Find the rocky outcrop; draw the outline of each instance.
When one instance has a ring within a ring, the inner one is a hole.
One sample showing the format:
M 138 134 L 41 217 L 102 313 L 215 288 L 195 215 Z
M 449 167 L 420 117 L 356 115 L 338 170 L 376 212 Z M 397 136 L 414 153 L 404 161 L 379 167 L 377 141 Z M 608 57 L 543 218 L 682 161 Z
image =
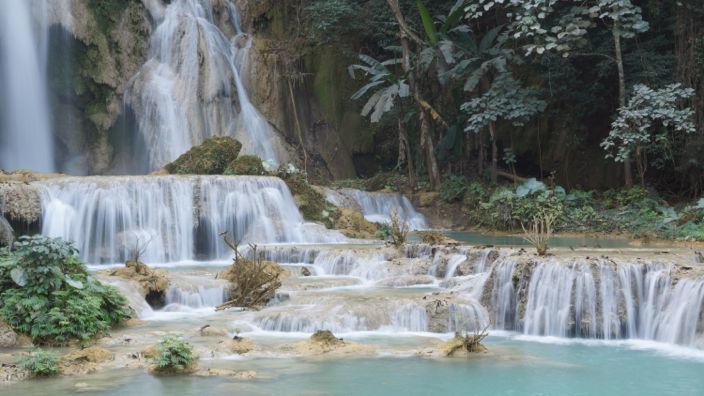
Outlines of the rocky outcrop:
M 331 355 L 338 356 L 351 355 L 360 356 L 373 354 L 375 349 L 369 345 L 364 345 L 351 342 L 336 337 L 328 330 L 318 330 L 308 340 L 290 345 L 282 347 L 283 351 L 302 356 Z
M 165 271 L 161 270 L 151 270 L 143 263 L 133 260 L 128 260 L 124 267 L 115 269 L 108 272 L 108 275 L 124 279 L 138 284 L 146 300 L 151 307 L 158 308 L 164 306 L 166 293 L 170 283 Z
M 41 206 L 38 189 L 33 185 L 28 183 L 17 181 L 9 181 L 3 182 L 0 177 L 0 214 L 10 221 L 26 224 L 32 224 L 38 222 L 41 216 Z
M 363 215 L 359 212 L 351 209 L 343 208 L 339 208 L 339 216 L 335 222 L 334 228 L 339 230 L 346 236 L 350 238 L 369 239 L 374 239 L 376 238 L 375 234 L 378 228 L 377 225 L 374 224 L 365 219 Z
M 114 359 L 114 354 L 108 350 L 94 346 L 83 349 L 74 350 L 69 352 L 62 357 L 60 364 L 61 372 L 66 375 L 81 375 L 94 372 L 99 369 L 101 364 Z
M 0 321 L 0 348 L 9 348 L 13 347 L 17 345 L 20 337 L 8 324 L 1 320 Z
M 192 148 L 187 152 L 178 157 L 176 160 L 164 166 L 164 169 L 171 174 L 185 174 L 216 175 L 223 174 L 230 164 L 236 160 L 242 148 L 242 144 L 238 141 L 228 136 L 215 136 L 207 139 L 201 144 Z

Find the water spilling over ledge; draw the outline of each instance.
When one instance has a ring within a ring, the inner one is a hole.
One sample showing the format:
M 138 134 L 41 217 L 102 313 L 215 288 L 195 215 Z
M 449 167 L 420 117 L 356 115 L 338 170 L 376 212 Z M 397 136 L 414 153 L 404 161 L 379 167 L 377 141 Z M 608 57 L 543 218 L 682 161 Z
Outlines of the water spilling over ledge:
M 391 214 L 395 211 L 398 216 L 408 222 L 410 229 L 417 230 L 428 228 L 428 224 L 424 216 L 415 210 L 408 198 L 401 194 L 397 193 L 371 192 L 347 188 L 336 190 L 326 189 L 326 199 L 330 202 L 338 206 L 359 210 L 369 222 L 384 223 L 389 223 Z
M 223 176 L 146 176 L 142 177 L 107 177 L 59 178 L 34 183 L 40 190 L 42 209 L 42 233 L 54 237 L 61 237 L 75 242 L 86 263 L 113 263 L 124 262 L 136 247 L 144 248 L 143 260 L 150 263 L 162 263 L 189 260 L 227 259 L 230 253 L 221 241 L 220 233 L 225 232 L 245 243 L 308 243 L 341 242 L 347 240 L 336 231 L 330 231 L 319 225 L 304 222 L 285 183 L 273 177 Z

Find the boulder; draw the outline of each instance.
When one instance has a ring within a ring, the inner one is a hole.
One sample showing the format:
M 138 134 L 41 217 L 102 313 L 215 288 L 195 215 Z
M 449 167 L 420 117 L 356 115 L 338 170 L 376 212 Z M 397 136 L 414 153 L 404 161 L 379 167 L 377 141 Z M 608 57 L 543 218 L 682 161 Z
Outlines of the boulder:
M 224 174 L 229 175 L 252 175 L 256 176 L 261 175 L 266 175 L 267 173 L 260 158 L 254 155 L 244 155 L 238 157 L 228 165 L 224 171 Z
M 114 354 L 106 349 L 94 346 L 89 348 L 74 350 L 71 351 L 62 357 L 60 364 L 62 373 L 69 375 L 79 375 L 94 372 L 99 369 L 100 364 L 114 359 Z
M 17 333 L 13 330 L 11 326 L 4 322 L 5 321 L 0 320 L 0 348 L 9 348 L 17 346 L 20 338 Z
M 223 174 L 226 168 L 237 158 L 242 147 L 240 142 L 228 136 L 216 136 L 207 139 L 200 145 L 192 148 L 174 161 L 166 165 L 164 169 L 171 174 L 193 174 L 212 175 Z
M 128 260 L 124 267 L 111 270 L 108 275 L 121 278 L 135 282 L 139 285 L 146 300 L 151 306 L 157 308 L 162 307 L 165 303 L 165 298 L 166 292 L 170 284 L 166 274 L 163 270 L 151 270 L 146 264 L 133 260 Z
M 339 212 L 339 216 L 335 222 L 334 227 L 342 232 L 346 236 L 350 238 L 371 239 L 375 239 L 375 234 L 377 230 L 377 226 L 365 219 L 363 215 L 359 212 L 348 208 L 340 208 Z

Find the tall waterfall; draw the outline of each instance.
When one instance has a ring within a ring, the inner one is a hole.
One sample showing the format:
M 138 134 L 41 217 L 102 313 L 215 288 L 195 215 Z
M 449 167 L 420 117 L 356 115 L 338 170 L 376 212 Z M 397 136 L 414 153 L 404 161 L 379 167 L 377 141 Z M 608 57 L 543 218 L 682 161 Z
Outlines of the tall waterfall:
M 0 85 L 3 89 L 0 93 L 0 168 L 11 169 L 26 169 L 49 172 L 54 170 L 53 147 L 49 105 L 46 87 L 46 10 L 42 1 L 15 0 L 2 0 L 0 4 Z
M 326 199 L 337 206 L 346 207 L 351 206 L 348 201 L 351 199 L 354 203 L 351 205 L 359 209 L 367 220 L 371 222 L 382 223 L 389 223 L 391 214 L 395 212 L 409 223 L 410 228 L 415 230 L 428 228 L 428 225 L 423 215 L 417 212 L 408 198 L 401 194 L 376 192 L 369 192 L 353 189 L 346 188 L 338 190 L 326 190 Z
M 163 7 L 160 2 L 151 2 L 149 9 L 157 25 L 151 37 L 149 59 L 133 79 L 124 100 L 133 108 L 138 121 L 139 129 L 148 148 L 149 166 L 154 170 L 173 160 L 193 146 L 212 136 L 227 135 L 235 137 L 243 143 L 243 152 L 258 155 L 272 167 L 288 160 L 281 139 L 250 101 L 240 75 L 239 67 L 245 67 L 252 38 L 241 30 L 236 8 L 230 2 L 224 3 L 235 36 L 231 39 L 215 24 L 213 0 L 175 0 Z
M 533 267 L 528 264 L 520 266 L 510 259 L 496 261 L 491 270 L 493 281 L 486 283 L 489 297 L 484 301 L 489 303 L 493 311 L 494 328 L 520 331 L 529 335 L 609 339 L 638 338 L 704 348 L 704 279 L 678 279 L 672 273 L 672 267 L 664 264 L 650 263 L 614 263 L 607 260 L 591 261 L 582 260 L 566 263 L 550 260 L 538 263 Z
M 279 179 L 270 177 L 222 176 L 146 176 L 142 177 L 102 177 L 62 178 L 35 183 L 41 188 L 42 234 L 74 241 L 84 260 L 90 263 L 113 263 L 122 262 L 133 254 L 135 249 L 143 250 L 142 259 L 148 264 L 201 259 L 225 259 L 231 254 L 221 241 L 220 233 L 229 232 L 231 237 L 246 243 L 290 243 L 338 242 L 345 240 L 342 235 L 318 225 L 304 222 L 286 185 Z

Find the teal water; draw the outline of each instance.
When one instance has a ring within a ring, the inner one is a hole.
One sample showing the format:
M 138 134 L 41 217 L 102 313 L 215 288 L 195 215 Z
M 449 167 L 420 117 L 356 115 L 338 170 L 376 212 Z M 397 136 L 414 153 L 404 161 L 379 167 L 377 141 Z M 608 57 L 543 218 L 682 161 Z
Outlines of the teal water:
M 521 236 L 484 234 L 475 232 L 455 231 L 449 231 L 444 233 L 457 241 L 475 245 L 519 246 L 531 246 Z M 575 237 L 561 236 L 557 236 L 550 239 L 549 246 L 558 247 L 568 247 L 579 248 L 583 247 L 592 248 L 599 248 L 618 249 L 632 247 L 631 241 L 627 239 L 609 238 Z
M 315 359 L 274 359 L 219 361 L 204 361 L 200 365 L 223 367 L 238 370 L 256 370 L 260 378 L 252 380 L 188 377 L 152 377 L 143 371 L 117 370 L 77 378 L 31 381 L 0 389 L 1 395 L 14 396 L 86 394 L 97 395 L 341 395 L 617 395 L 704 395 L 704 364 L 700 352 L 691 351 L 697 357 L 667 356 L 670 347 L 660 345 L 661 350 L 653 350 L 649 344 L 636 342 L 607 343 L 593 342 L 557 344 L 493 337 L 486 343 L 492 353 L 471 358 L 458 358 L 437 360 L 417 357 L 325 360 Z

